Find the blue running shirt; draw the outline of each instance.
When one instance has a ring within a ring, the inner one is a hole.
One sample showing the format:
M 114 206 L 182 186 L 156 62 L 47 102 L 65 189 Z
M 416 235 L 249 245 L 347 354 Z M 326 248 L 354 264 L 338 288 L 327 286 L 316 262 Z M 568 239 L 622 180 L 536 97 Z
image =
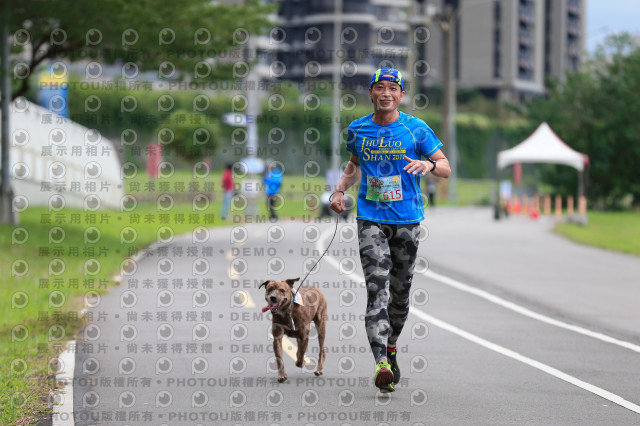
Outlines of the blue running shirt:
M 424 209 L 420 185 L 420 175 L 412 175 L 402 169 L 409 163 L 403 159 L 405 155 L 413 159 L 420 159 L 430 156 L 443 146 L 432 130 L 423 120 L 401 112 L 399 118 L 389 125 L 378 125 L 372 121 L 373 113 L 353 121 L 348 127 L 347 150 L 359 157 L 362 176 L 357 205 L 357 219 L 367 220 L 378 223 L 401 224 L 418 223 L 424 219 Z

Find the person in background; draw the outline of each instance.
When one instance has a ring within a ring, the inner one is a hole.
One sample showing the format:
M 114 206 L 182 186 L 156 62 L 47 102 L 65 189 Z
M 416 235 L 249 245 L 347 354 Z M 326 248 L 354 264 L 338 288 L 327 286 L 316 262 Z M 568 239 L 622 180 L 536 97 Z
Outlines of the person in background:
M 443 145 L 428 125 L 422 120 L 397 110 L 404 95 L 404 78 L 396 68 L 380 68 L 372 75 L 369 92 L 373 108 L 373 113 L 352 121 L 348 128 L 346 149 L 350 152 L 350 159 L 332 196 L 331 207 L 337 214 L 346 211 L 344 191 L 360 181 L 360 188 L 357 200 L 357 222 L 360 257 L 367 288 L 367 304 L 365 318 L 365 328 L 376 365 L 373 384 L 383 392 L 393 392 L 400 379 L 400 371 L 396 356 L 396 345 L 409 313 L 410 292 L 420 235 L 420 223 L 424 218 L 424 209 L 420 185 L 421 177 L 429 173 L 446 179 L 451 172 L 448 160 L 440 149 Z
M 232 168 L 232 163 L 227 163 L 223 172 L 222 177 L 222 186 L 224 193 L 223 203 L 221 211 L 221 216 L 222 220 L 226 220 L 228 213 L 230 205 L 234 192 L 234 186 Z
M 437 181 L 436 177 L 432 174 L 430 174 L 428 180 L 428 205 L 431 207 L 435 207 L 436 203 Z
M 277 166 L 276 162 L 272 161 L 267 164 L 263 180 L 265 184 L 265 190 L 267 198 L 267 205 L 269 213 L 269 217 L 272 222 L 278 219 L 275 206 L 278 193 L 279 193 L 282 181 L 283 173 Z

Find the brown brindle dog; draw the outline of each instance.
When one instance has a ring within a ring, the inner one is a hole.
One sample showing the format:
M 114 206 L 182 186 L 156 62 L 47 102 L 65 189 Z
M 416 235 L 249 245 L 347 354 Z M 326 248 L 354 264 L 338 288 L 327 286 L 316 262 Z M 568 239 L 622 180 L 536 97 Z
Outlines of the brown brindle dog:
M 298 347 L 297 354 L 296 367 L 302 367 L 304 363 L 304 356 L 308 345 L 311 320 L 315 323 L 318 335 L 319 347 L 318 361 L 315 376 L 323 375 L 323 366 L 325 358 L 324 342 L 326 333 L 327 311 L 327 303 L 321 291 L 314 287 L 302 287 L 298 289 L 296 304 L 294 300 L 295 296 L 293 289 L 294 284 L 299 278 L 282 281 L 267 280 L 257 288 L 265 287 L 265 299 L 268 304 L 262 311 L 270 310 L 272 314 L 272 332 L 274 340 L 274 354 L 277 362 L 278 372 L 278 381 L 281 383 L 286 381 L 287 377 L 284 366 L 282 343 L 283 335 L 296 338 Z

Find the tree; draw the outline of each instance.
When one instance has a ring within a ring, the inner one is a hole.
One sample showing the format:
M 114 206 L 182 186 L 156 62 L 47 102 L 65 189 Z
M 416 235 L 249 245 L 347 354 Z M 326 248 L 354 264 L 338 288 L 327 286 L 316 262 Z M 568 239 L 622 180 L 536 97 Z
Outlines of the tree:
M 640 50 L 627 33 L 616 36 L 611 36 L 579 73 L 567 74 L 565 83 L 552 83 L 548 99 L 536 99 L 528 106 L 527 115 L 534 123 L 547 122 L 561 138 L 578 151 L 588 154 L 590 158 L 588 194 L 590 201 L 596 205 L 611 208 L 619 208 L 623 200 L 631 194 L 633 206 L 640 206 L 640 122 L 636 119 L 640 114 Z M 575 172 L 566 168 L 553 167 L 547 170 L 545 180 L 564 193 L 573 193 L 576 186 Z
M 100 2 L 67 0 L 27 1 L 7 0 L 0 10 L 4 15 L 9 4 L 9 31 L 13 36 L 12 51 L 27 59 L 19 61 L 14 71 L 14 77 L 18 82 L 12 98 L 26 94 L 30 83 L 29 76 L 44 60 L 64 59 L 71 62 L 82 59 L 96 60 L 101 64 L 112 64 L 119 61 L 129 68 L 123 71 L 132 75 L 137 71 L 156 70 L 161 77 L 173 80 L 188 76 L 190 80 L 207 81 L 229 77 L 230 63 L 228 52 L 231 47 L 244 45 L 250 37 L 267 28 L 268 22 L 267 15 L 274 10 L 272 6 L 258 0 L 251 0 L 233 5 L 207 0 L 104 0 Z
M 192 163 L 205 157 L 212 155 L 218 143 L 219 127 L 217 122 L 213 123 L 208 117 L 200 113 L 189 111 L 184 109 L 180 109 L 173 112 L 159 127 L 157 133 L 158 142 L 163 146 L 166 151 L 172 152 L 178 156 Z
M 4 0 L 0 6 L 3 46 L 10 45 L 14 60 L 11 65 L 4 46 L 2 51 L 3 67 L 0 71 L 3 82 L 2 149 L 0 196 L 0 221 L 12 224 L 10 182 L 8 155 L 8 112 L 9 100 L 26 94 L 30 87 L 32 75 L 41 64 L 56 61 L 53 66 L 62 67 L 63 61 L 89 60 L 98 65 L 121 63 L 123 77 L 134 78 L 142 71 L 155 70 L 159 78 L 171 82 L 182 80 L 201 83 L 233 77 L 230 71 L 234 61 L 229 52 L 234 45 L 240 49 L 254 36 L 269 26 L 268 16 L 277 5 L 257 0 L 248 0 L 234 5 L 208 0 L 107 0 L 96 1 L 58 0 L 34 1 Z

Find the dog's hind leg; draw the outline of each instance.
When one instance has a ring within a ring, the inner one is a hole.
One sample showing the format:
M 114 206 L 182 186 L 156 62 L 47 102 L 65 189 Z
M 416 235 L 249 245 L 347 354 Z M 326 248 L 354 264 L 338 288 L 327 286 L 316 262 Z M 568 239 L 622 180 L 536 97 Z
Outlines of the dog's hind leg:
M 314 375 L 319 376 L 323 374 L 323 367 L 325 359 L 325 351 L 324 344 L 326 333 L 327 312 L 326 305 L 315 315 L 314 321 L 318 334 L 318 341 L 319 345 L 318 360 L 317 368 Z

